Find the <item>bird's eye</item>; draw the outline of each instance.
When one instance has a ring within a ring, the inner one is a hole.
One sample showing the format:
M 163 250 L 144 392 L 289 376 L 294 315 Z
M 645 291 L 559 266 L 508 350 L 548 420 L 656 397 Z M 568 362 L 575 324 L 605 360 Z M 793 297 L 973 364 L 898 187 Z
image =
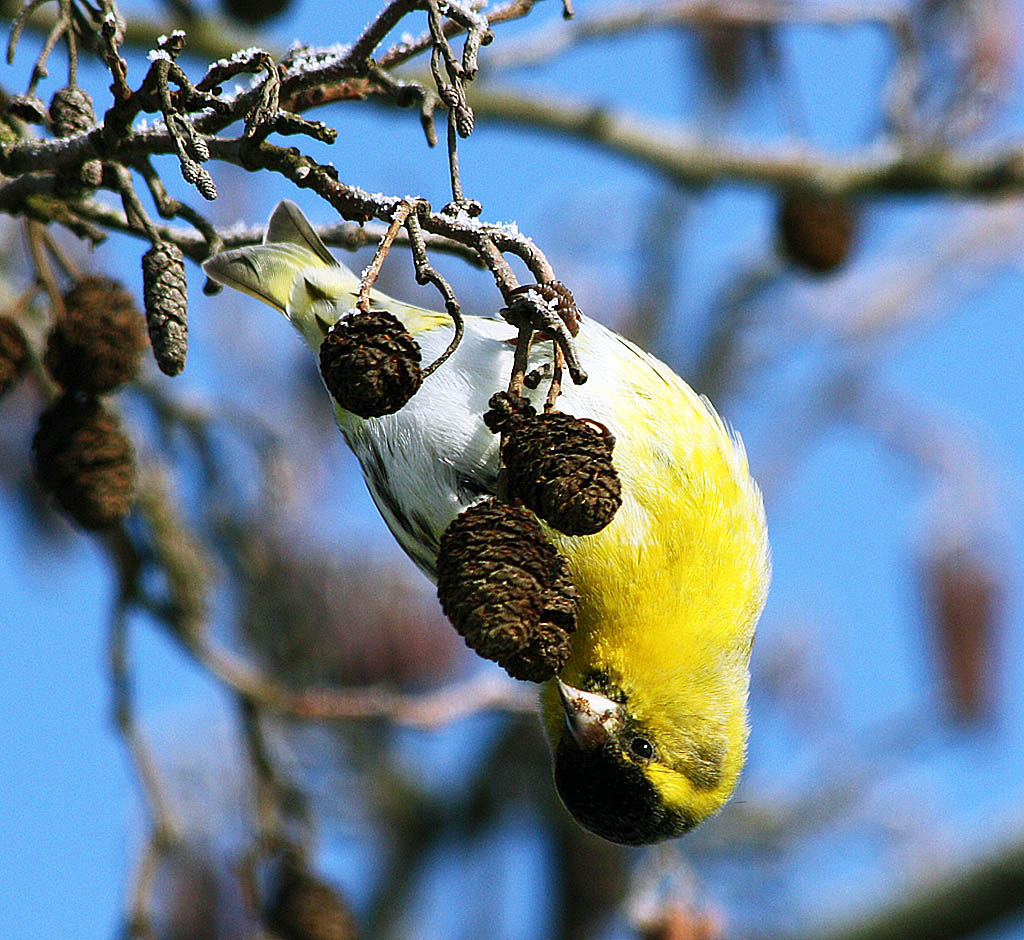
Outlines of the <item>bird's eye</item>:
M 653 758 L 654 754 L 654 748 L 650 741 L 642 737 L 634 737 L 630 743 L 630 751 L 636 757 L 642 760 L 649 760 Z

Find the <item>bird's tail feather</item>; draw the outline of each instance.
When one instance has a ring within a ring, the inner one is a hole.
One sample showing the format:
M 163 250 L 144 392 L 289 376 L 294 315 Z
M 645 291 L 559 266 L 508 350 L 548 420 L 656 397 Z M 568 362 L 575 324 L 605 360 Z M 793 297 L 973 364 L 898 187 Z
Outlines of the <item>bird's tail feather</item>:
M 326 330 L 338 317 L 341 310 L 354 304 L 359 287 L 359 277 L 333 257 L 301 211 L 294 203 L 284 199 L 272 212 L 262 244 L 223 251 L 203 263 L 204 272 L 213 280 L 261 300 L 284 313 L 314 349 L 318 348 Z

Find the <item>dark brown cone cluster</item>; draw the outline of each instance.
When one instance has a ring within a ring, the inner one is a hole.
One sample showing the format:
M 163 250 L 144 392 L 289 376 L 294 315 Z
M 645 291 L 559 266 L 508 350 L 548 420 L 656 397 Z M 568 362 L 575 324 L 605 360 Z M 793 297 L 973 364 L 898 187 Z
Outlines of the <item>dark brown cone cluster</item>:
M 16 322 L 10 317 L 0 316 L 0 396 L 4 395 L 15 383 L 27 366 L 29 359 L 28 344 L 22 331 Z
M 542 682 L 557 674 L 564 667 L 570 653 L 570 637 L 575 629 L 579 600 L 565 561 L 544 534 L 532 512 L 491 499 L 465 510 L 447 527 L 441 538 L 437 571 L 438 594 L 443 610 L 467 643 L 480 656 L 498 662 L 513 678 Z
M 50 493 L 65 512 L 86 529 L 97 530 L 109 527 L 127 515 L 134 496 L 135 472 L 131 444 L 122 431 L 118 419 L 94 399 L 65 395 L 43 411 L 33 442 L 35 474 L 41 488 Z
M 790 191 L 784 195 L 779 209 L 778 226 L 783 249 L 791 259 L 812 272 L 827 273 L 838 269 L 847 259 L 852 246 L 855 232 L 855 212 L 846 198 L 808 191 Z
M 66 390 L 97 394 L 109 392 L 133 378 L 137 372 L 145 342 L 141 316 L 131 295 L 118 282 L 102 277 L 88 277 L 80 280 L 64 296 L 64 310 L 50 331 L 44 356 L 45 365 L 57 383 Z
M 336 891 L 296 862 L 290 860 L 285 862 L 279 881 L 265 911 L 266 926 L 282 940 L 356 940 L 357 930 L 353 916 Z
M 177 246 L 169 242 L 156 242 L 142 257 L 144 302 L 148 329 L 155 360 L 163 373 L 173 377 L 183 370 L 186 361 L 188 329 L 187 320 L 187 283 L 183 254 Z
M 601 530 L 611 521 L 622 502 L 620 481 L 612 461 L 614 438 L 593 423 L 559 412 L 538 415 L 528 401 L 499 392 L 490 399 L 490 410 L 483 419 L 492 432 L 503 434 L 502 455 L 508 497 L 520 501 L 553 527 L 568 535 L 589 535 Z
M 422 384 L 421 355 L 419 345 L 398 319 L 386 311 L 352 311 L 341 318 L 326 335 L 320 348 L 319 358 L 322 377 L 328 390 L 341 407 L 363 418 L 375 417 L 397 412 L 409 401 Z

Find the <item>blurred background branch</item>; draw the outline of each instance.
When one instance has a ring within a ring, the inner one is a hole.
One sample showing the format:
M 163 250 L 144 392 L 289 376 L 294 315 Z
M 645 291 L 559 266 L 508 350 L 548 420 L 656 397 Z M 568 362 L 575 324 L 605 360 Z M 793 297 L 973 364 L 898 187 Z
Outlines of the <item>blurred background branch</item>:
M 898 903 L 858 918 L 847 926 L 833 927 L 822 933 L 778 936 L 813 936 L 836 940 L 881 940 L 897 936 L 911 940 L 948 940 L 975 935 L 1001 925 L 1020 911 L 1020 900 L 1024 886 L 1024 840 L 1008 843 L 952 873 L 931 877 L 915 887 Z

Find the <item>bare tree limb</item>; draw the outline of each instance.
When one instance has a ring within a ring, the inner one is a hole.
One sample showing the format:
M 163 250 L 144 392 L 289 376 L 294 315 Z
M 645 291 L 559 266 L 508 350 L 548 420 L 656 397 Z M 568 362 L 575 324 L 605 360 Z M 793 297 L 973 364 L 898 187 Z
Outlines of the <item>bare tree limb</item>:
M 237 50 L 259 45 L 263 37 L 254 32 L 242 29 L 233 21 L 213 15 L 211 11 L 204 10 L 204 15 L 190 20 L 187 24 L 189 45 L 186 55 L 193 57 L 201 56 L 213 59 L 229 56 Z M 125 23 L 124 44 L 133 48 L 149 49 L 154 47 L 158 36 L 168 33 L 174 27 L 165 20 L 151 19 L 141 12 L 133 11 L 131 16 Z M 25 29 L 37 33 L 49 33 L 57 19 L 56 11 L 49 6 L 45 5 L 32 13 L 25 25 Z M 13 20 L 22 5 L 22 0 L 0 0 L 0 19 Z
M 383 237 L 387 227 L 382 223 L 371 221 L 360 225 L 351 221 L 316 226 L 317 233 L 327 245 L 351 252 L 375 244 Z M 140 236 L 137 230 L 130 225 L 121 211 L 94 200 L 88 200 L 75 204 L 74 216 L 101 226 L 97 231 L 102 236 L 102 229 Z M 156 224 L 154 228 L 162 240 L 174 243 L 190 258 L 198 263 L 206 259 L 210 252 L 210 242 L 198 232 Z M 224 248 L 232 248 L 261 243 L 265 234 L 265 227 L 239 225 L 214 230 Z M 455 255 L 476 266 L 482 266 L 479 258 L 470 246 L 440 236 L 424 234 L 425 244 L 431 250 Z M 396 244 L 408 246 L 409 238 L 400 234 L 396 239 Z M 66 225 L 61 217 L 52 219 Z
M 421 728 L 436 728 L 472 714 L 492 710 L 528 713 L 536 710 L 535 695 L 531 690 L 498 675 L 489 672 L 423 695 L 406 695 L 384 687 L 349 689 L 328 688 L 293 691 L 270 679 L 256 668 L 224 650 L 213 647 L 204 640 L 191 645 L 191 651 L 203 665 L 242 698 L 269 712 L 276 712 L 304 720 L 348 720 L 385 719 L 399 725 Z
M 834 27 L 865 25 L 875 25 L 898 32 L 907 29 L 906 8 L 887 2 L 848 2 L 833 0 L 826 2 L 794 3 L 783 0 L 732 0 L 728 3 L 709 3 L 704 0 L 671 0 L 657 5 L 637 4 L 611 8 L 565 22 L 556 22 L 517 41 L 505 42 L 501 48 L 489 54 L 485 63 L 488 70 L 531 67 L 551 60 L 577 44 L 656 29 L 718 27 L 749 28 L 790 24 L 807 24 Z
M 877 147 L 852 158 L 831 157 L 804 147 L 756 147 L 738 142 L 709 141 L 676 126 L 598 106 L 513 91 L 475 87 L 470 100 L 477 114 L 490 120 L 550 131 L 600 146 L 603 151 L 616 153 L 661 173 L 678 183 L 701 186 L 725 180 L 784 187 L 814 186 L 835 193 L 937 192 L 984 196 L 1024 190 L 1024 143 L 1006 146 L 984 153 L 958 154 L 945 150 L 906 151 L 890 146 Z

